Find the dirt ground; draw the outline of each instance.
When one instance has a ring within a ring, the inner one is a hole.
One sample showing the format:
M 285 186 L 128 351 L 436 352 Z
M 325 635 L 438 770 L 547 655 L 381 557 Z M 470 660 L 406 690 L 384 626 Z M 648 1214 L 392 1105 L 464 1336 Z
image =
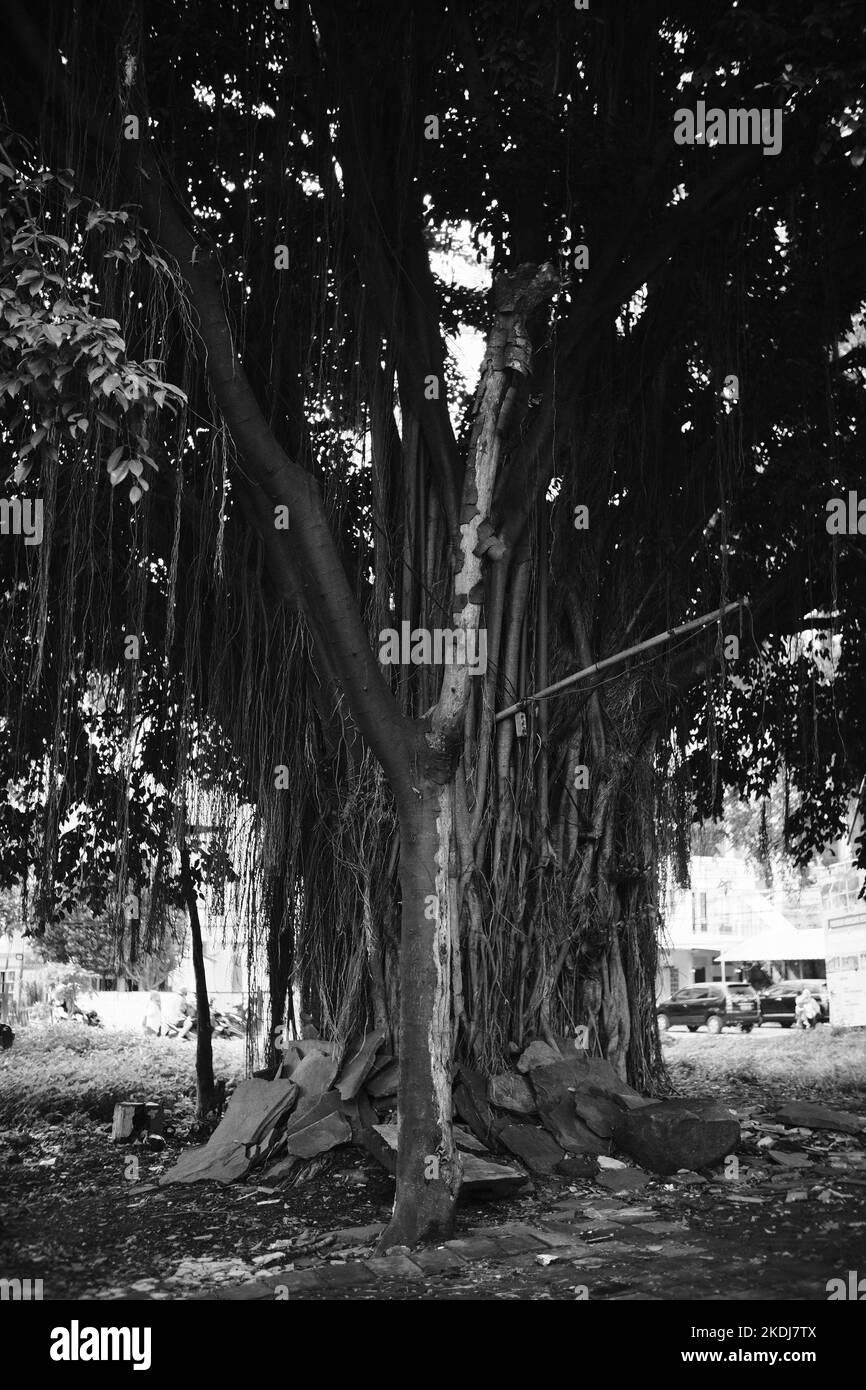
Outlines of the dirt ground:
M 735 1107 L 745 1130 L 735 1169 L 673 1180 L 653 1177 L 641 1191 L 615 1195 L 592 1181 L 543 1180 L 510 1200 L 461 1207 L 456 1236 L 469 1238 L 468 1259 L 458 1268 L 413 1281 L 385 1276 L 356 1286 L 339 1284 L 337 1270 L 373 1253 L 374 1229 L 388 1220 L 394 1182 L 366 1155 L 348 1146 L 334 1151 L 305 1170 L 305 1181 L 273 1188 L 254 1180 L 224 1188 L 212 1184 L 159 1188 L 156 1181 L 185 1145 L 180 1125 L 158 1154 L 140 1144 L 111 1145 L 108 1125 L 80 1113 L 0 1130 L 0 1276 L 43 1279 L 45 1300 L 230 1298 L 264 1276 L 278 1284 L 281 1269 L 332 1271 L 335 1282 L 304 1290 L 303 1299 L 454 1299 L 827 1300 L 827 1281 L 866 1269 L 866 1136 L 767 1131 L 771 1110 L 789 1098 L 808 1098 L 866 1113 L 854 1073 L 842 1077 L 836 1090 L 798 1082 L 796 1065 L 790 1067 L 790 1085 L 769 1090 L 764 1080 L 733 1079 L 720 1051 L 717 1083 L 707 1084 L 713 1039 L 683 1034 L 667 1049 L 678 1057 L 674 1073 L 693 1058 L 694 1095 L 713 1094 Z M 563 1255 L 502 1246 L 494 1258 L 472 1253 L 471 1242 L 504 1222 L 563 1235 Z M 778 1044 L 766 1039 L 758 1047 L 790 1050 L 792 1065 L 802 1041 L 780 1034 Z M 751 1039 L 722 1038 L 726 1058 Z M 347 1228 L 368 1228 L 330 1243 L 326 1235 Z

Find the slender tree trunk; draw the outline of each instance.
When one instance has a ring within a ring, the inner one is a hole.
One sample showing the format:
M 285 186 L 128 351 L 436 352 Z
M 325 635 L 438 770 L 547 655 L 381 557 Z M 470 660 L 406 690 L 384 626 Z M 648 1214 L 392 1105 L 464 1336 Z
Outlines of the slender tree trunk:
M 201 928 L 195 889 L 192 879 L 188 844 L 184 835 L 180 842 L 181 872 L 183 891 L 189 916 L 192 941 L 192 954 L 196 993 L 197 1014 L 196 1035 L 196 1088 L 197 1092 L 196 1119 L 201 1122 L 211 1107 L 215 1091 L 210 1012 L 204 963 Z

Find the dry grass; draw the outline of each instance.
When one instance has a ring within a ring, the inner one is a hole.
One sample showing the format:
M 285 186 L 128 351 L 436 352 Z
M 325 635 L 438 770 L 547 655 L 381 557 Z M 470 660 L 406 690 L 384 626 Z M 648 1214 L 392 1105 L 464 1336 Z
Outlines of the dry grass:
M 664 1053 L 674 1088 L 683 1094 L 723 1093 L 732 1099 L 747 1093 L 774 1103 L 785 1098 L 810 1099 L 859 1108 L 866 1108 L 866 1030 L 844 1030 L 823 1026 L 809 1033 L 767 1027 L 748 1035 L 728 1031 L 716 1037 L 703 1033 L 693 1034 L 678 1031 L 665 1035 Z
M 129 1032 L 109 1032 L 71 1025 L 57 1025 L 46 1029 L 19 1029 L 13 1048 L 0 1054 L 0 1124 L 20 1123 L 34 1117 L 65 1116 L 81 1113 L 105 1120 L 110 1119 L 117 1099 L 160 1099 L 169 1106 L 194 1093 L 195 1040 L 180 1042 Z M 244 1042 L 214 1039 L 214 1071 L 232 1086 L 245 1075 Z

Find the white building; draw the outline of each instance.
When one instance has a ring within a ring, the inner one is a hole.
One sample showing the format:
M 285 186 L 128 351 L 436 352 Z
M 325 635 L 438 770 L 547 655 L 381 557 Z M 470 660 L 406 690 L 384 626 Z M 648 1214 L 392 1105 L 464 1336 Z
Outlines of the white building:
M 694 856 L 691 861 L 691 888 L 687 890 L 674 889 L 669 893 L 665 915 L 665 928 L 660 945 L 660 967 L 657 982 L 657 995 L 663 997 L 686 985 L 741 978 L 739 963 L 769 960 L 757 946 L 751 946 L 749 941 L 772 932 L 798 937 L 796 929 L 772 899 L 772 895 L 760 889 L 746 860 L 730 854 L 717 856 Z M 804 948 L 807 933 L 803 933 Z

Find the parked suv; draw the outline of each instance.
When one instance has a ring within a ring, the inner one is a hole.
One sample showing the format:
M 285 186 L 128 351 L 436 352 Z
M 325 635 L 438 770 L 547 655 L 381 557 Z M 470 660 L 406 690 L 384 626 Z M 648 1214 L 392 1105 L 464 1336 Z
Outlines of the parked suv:
M 720 1033 L 725 1026 L 738 1026 L 746 1032 L 761 1024 L 761 1013 L 758 995 L 751 985 L 745 983 L 716 982 L 684 987 L 657 1005 L 657 1020 L 661 1032 L 673 1026 L 683 1025 L 693 1032 L 705 1024 L 711 1033 Z
M 826 981 L 821 979 L 789 979 L 768 987 L 760 992 L 761 1015 L 764 1022 L 778 1022 L 784 1028 L 791 1028 L 795 1021 L 795 1004 L 796 998 L 806 986 L 821 1005 L 820 1022 L 829 1022 L 829 999 Z

